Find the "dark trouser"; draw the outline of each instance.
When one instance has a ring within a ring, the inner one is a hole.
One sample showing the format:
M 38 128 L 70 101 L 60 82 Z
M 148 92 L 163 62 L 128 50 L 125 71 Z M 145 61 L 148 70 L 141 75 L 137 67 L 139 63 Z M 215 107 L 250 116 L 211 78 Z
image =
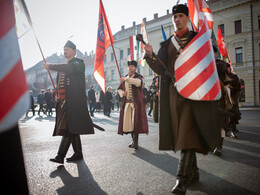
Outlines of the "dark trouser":
M 39 109 L 38 114 L 40 114 L 41 110 L 44 114 L 45 113 L 43 108 L 43 104 L 39 104 Z
M 35 111 L 34 106 L 35 105 L 31 106 L 31 108 L 27 111 L 26 116 L 28 116 L 29 111 L 32 110 L 33 116 L 35 115 Z
M 63 158 L 65 157 L 69 148 L 70 144 L 72 144 L 73 149 L 75 153 L 80 153 L 82 152 L 82 148 L 81 144 L 80 135 L 72 134 L 71 134 L 67 132 L 66 134 L 62 136 L 62 139 L 59 147 L 58 154 L 59 155 Z
M 109 103 L 107 105 L 106 103 L 105 114 L 105 115 L 109 116 L 111 112 L 111 109 L 112 105 L 113 104 Z
M 96 108 L 96 102 L 91 102 L 90 105 L 90 113 L 92 117 L 93 115 L 93 114 Z
M 46 110 L 46 114 L 48 112 L 49 115 L 52 114 L 52 105 L 51 104 L 47 104 Z

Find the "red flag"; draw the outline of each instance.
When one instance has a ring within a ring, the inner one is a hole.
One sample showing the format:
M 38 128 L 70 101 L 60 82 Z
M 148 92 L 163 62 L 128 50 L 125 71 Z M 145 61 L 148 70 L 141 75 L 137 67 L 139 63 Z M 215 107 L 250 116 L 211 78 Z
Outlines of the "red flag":
M 13 4 L 13 0 L 2 0 L 0 3 L 0 22 L 1 26 L 0 31 L 0 89 L 1 93 L 0 98 L 1 105 L 0 114 L 0 132 L 9 128 L 13 127 L 18 121 L 22 115 L 26 112 L 29 107 L 29 97 L 25 74 L 23 68 L 19 48 L 15 24 L 15 17 Z
M 225 44 L 224 39 L 222 35 L 222 33 L 220 28 L 220 26 L 218 30 L 217 41 L 217 46 L 218 44 L 219 51 L 224 58 L 228 58 L 228 54 Z
M 99 15 L 98 27 L 97 40 L 95 57 L 94 70 L 94 77 L 97 82 L 101 88 L 104 93 L 106 88 L 105 84 L 104 65 L 103 63 L 105 56 L 106 49 L 112 44 L 110 43 L 114 43 L 114 41 L 112 33 L 107 19 L 104 7 L 103 6 L 102 0 L 100 0 Z
M 212 30 L 213 28 L 213 16 L 211 11 L 209 7 L 205 1 L 203 0 L 188 0 L 187 2 L 188 4 L 189 12 L 191 20 L 194 30 L 194 31 L 198 32 L 202 25 L 204 20 L 204 17 L 206 17 L 208 22 L 209 29 Z
M 233 67 L 228 53 L 226 48 L 224 40 L 220 27 L 219 26 L 217 38 L 217 43 L 219 50 L 220 54 L 221 54 L 224 60 L 230 64 L 231 71 L 233 71 Z
M 198 33 L 184 49 L 176 60 L 175 67 L 176 87 L 179 93 L 184 97 L 189 99 L 203 101 L 216 100 L 220 99 L 221 95 L 221 89 L 217 72 L 211 39 L 211 32 L 209 29 L 207 21 L 205 16 L 203 25 Z

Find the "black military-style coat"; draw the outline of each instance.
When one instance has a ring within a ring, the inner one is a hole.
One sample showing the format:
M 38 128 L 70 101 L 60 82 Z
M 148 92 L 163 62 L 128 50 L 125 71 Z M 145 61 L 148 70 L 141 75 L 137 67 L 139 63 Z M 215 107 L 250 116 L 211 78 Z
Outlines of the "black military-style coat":
M 68 126 L 68 131 L 73 134 L 94 134 L 93 123 L 89 115 L 89 111 L 88 111 L 85 82 L 85 66 L 83 60 L 77 58 L 73 58 L 66 64 L 54 64 L 49 66 L 49 69 L 52 70 L 65 73 L 65 78 L 66 102 L 65 100 L 66 115 Z M 56 124 L 57 122 L 57 115 L 56 117 Z M 57 129 L 53 130 L 57 131 Z

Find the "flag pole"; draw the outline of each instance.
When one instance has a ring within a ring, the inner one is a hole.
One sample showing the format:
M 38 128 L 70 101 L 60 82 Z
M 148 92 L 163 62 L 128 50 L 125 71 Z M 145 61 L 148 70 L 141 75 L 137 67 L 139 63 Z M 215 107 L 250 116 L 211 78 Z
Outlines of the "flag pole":
M 21 0 L 22 5 L 24 9 L 25 13 L 32 30 L 38 46 L 43 59 L 44 63 L 48 63 L 47 62 L 43 54 L 43 51 L 42 50 L 39 42 L 33 27 L 32 21 L 28 10 L 24 0 Z M 51 75 L 49 70 L 47 70 L 53 86 L 56 94 L 58 94 L 57 91 L 57 90 L 53 81 L 53 79 Z
M 117 65 L 117 69 L 119 74 L 120 80 L 121 81 L 122 76 L 121 75 L 118 63 L 115 52 L 114 47 L 112 41 L 111 44 L 111 45 L 115 59 L 116 65 Z M 124 91 L 125 91 L 125 88 L 123 84 L 122 86 Z M 110 39 L 111 40 L 111 36 Z

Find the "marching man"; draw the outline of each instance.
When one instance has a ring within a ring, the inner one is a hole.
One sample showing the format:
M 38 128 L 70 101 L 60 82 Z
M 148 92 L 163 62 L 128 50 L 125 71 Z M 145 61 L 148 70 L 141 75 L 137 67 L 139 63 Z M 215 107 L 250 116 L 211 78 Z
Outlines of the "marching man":
M 132 137 L 132 141 L 129 146 L 131 148 L 138 149 L 138 140 L 139 134 L 143 133 L 148 134 L 148 124 L 143 95 L 142 88 L 142 82 L 143 78 L 141 74 L 136 73 L 137 67 L 137 62 L 135 61 L 128 62 L 128 67 L 129 73 L 125 77 L 121 78 L 121 83 L 118 89 L 119 94 L 122 99 L 121 102 L 121 106 L 119 119 L 118 132 L 121 135 L 131 133 Z
M 181 52 L 196 35 L 193 31 L 189 31 L 188 27 L 189 17 L 188 6 L 179 3 L 172 8 L 172 20 L 176 29 L 173 36 L 161 43 L 161 47 L 157 55 L 153 54 L 153 49 L 149 44 L 145 46 L 145 58 L 151 69 L 157 74 L 161 76 L 160 83 L 160 96 L 159 141 L 159 150 L 172 150 L 175 152 L 180 150 L 181 154 L 177 170 L 176 183 L 172 189 L 172 193 L 179 194 L 186 194 L 186 185 L 195 182 L 199 180 L 199 174 L 196 157 L 196 152 L 200 152 L 204 154 L 211 150 L 220 135 L 220 128 L 218 124 L 218 116 L 217 112 L 218 106 L 218 101 L 195 101 L 187 99 L 180 95 L 176 88 L 174 79 L 175 73 L 175 63 Z M 165 64 L 168 72 L 165 71 L 163 64 Z

